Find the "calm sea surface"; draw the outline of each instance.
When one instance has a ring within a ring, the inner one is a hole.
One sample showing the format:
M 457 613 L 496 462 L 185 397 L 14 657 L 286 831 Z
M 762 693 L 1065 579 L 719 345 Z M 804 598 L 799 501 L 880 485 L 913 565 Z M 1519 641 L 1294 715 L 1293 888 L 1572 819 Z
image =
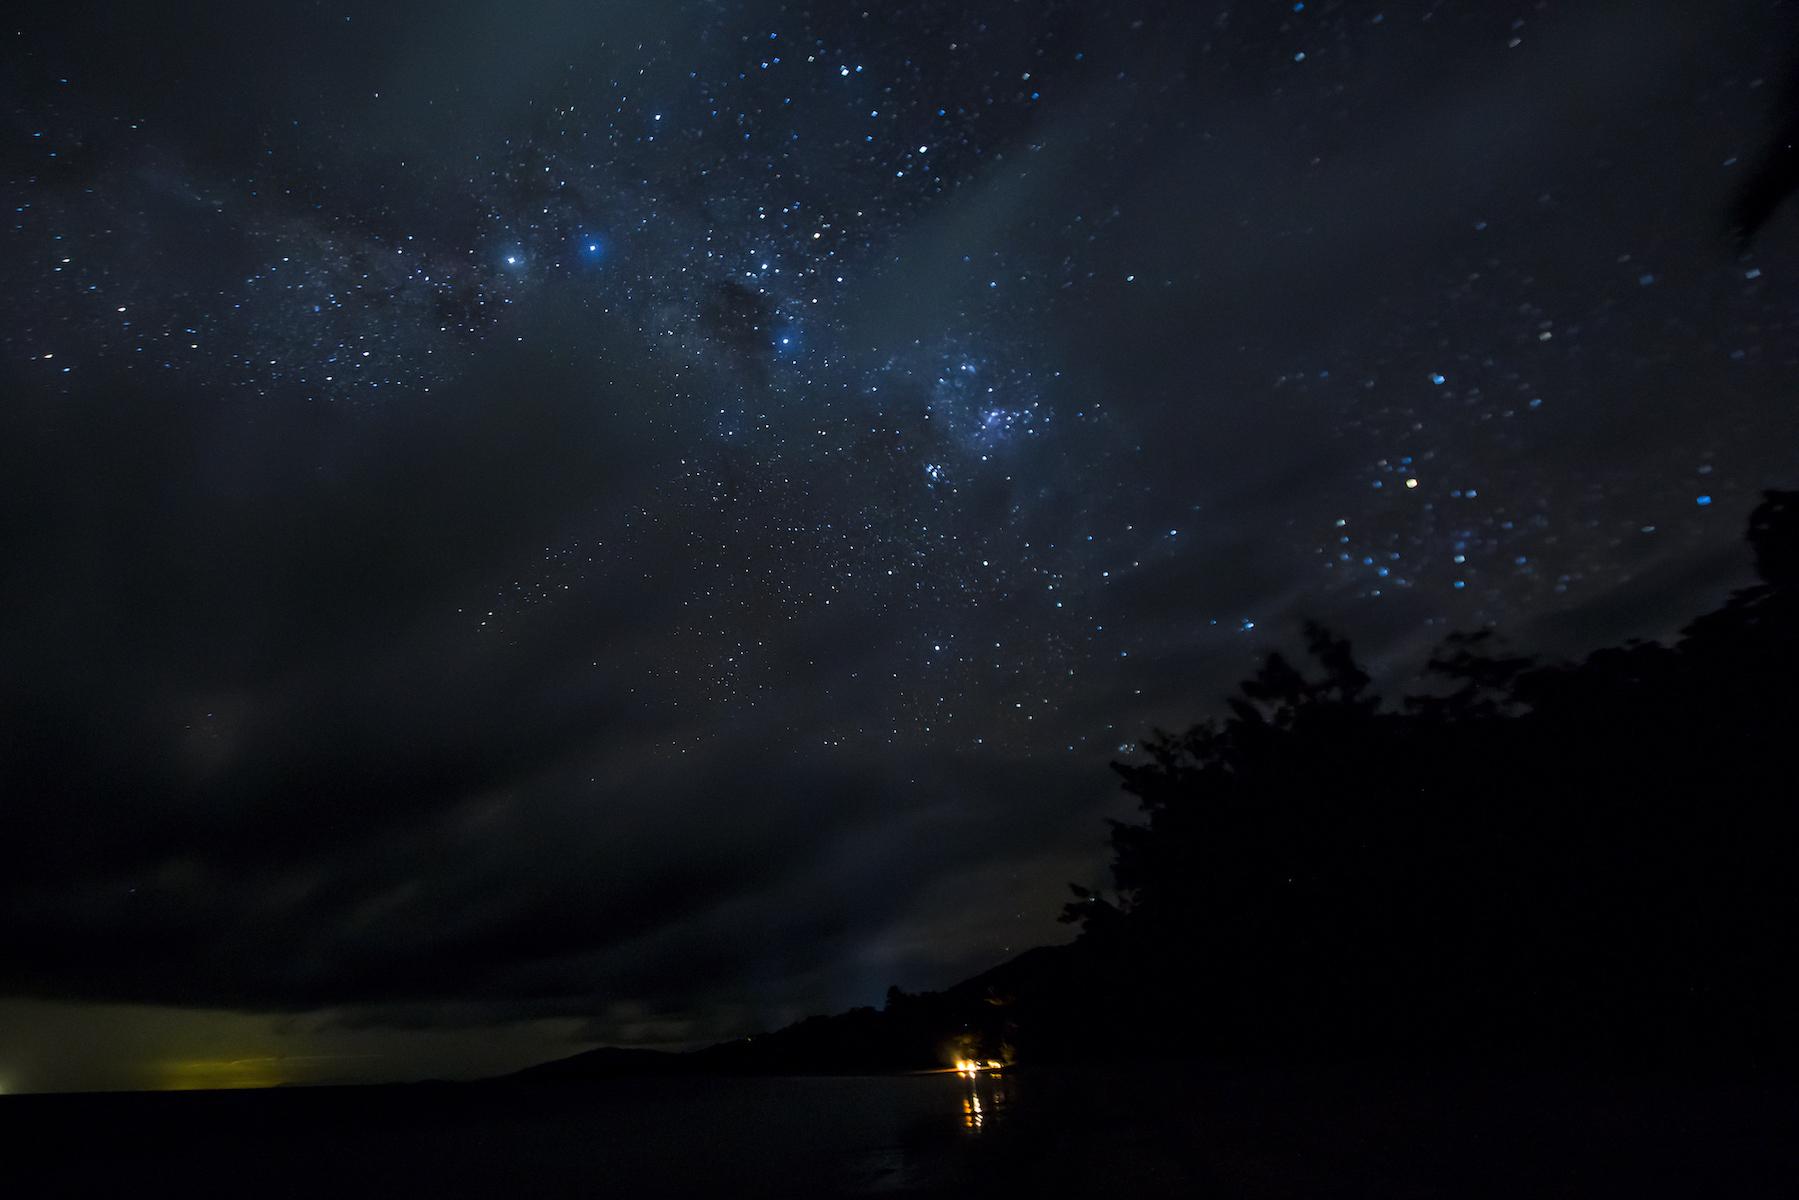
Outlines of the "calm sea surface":
M 92 1096 L 0 1097 L 0 1175 L 5 1195 L 482 1196 L 1411 1196 L 1799 1195 L 1799 1108 L 1789 1087 L 1576 1080 L 1545 1075 L 1471 1079 L 1346 1071 L 1306 1076 L 1137 1069 L 979 1076 L 625 1080 L 551 1087 L 465 1085 Z

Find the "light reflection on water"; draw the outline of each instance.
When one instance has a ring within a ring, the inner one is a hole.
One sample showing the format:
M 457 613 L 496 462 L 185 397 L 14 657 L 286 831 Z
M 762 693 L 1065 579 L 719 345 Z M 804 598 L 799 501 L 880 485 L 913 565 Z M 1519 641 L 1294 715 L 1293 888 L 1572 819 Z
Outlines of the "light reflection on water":
M 966 1074 L 966 1090 L 961 1098 L 962 1126 L 969 1131 L 980 1131 L 989 1122 L 1000 1118 L 1008 1102 L 1007 1080 L 995 1073 Z

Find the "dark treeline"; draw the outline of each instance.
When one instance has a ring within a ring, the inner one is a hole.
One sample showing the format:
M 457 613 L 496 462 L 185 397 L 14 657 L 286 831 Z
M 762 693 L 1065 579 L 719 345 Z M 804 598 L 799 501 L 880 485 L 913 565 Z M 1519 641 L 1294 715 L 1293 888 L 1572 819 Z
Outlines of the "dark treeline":
M 1185 1049 L 1318 1052 L 1409 1050 L 1437 1053 L 1543 1051 L 1587 1057 L 1790 1059 L 1796 1046 L 1799 817 L 1793 755 L 1799 709 L 1799 493 L 1769 493 L 1752 517 L 1748 535 L 1761 581 L 1690 624 L 1672 646 L 1637 641 L 1557 667 L 1497 653 L 1485 635 L 1454 637 L 1429 666 L 1440 687 L 1391 709 L 1375 698 L 1347 643 L 1312 627 L 1308 669 L 1273 655 L 1230 703 L 1230 716 L 1145 742 L 1150 762 L 1116 767 L 1141 805 L 1142 821 L 1113 826 L 1114 895 L 1079 894 L 1066 915 L 1081 923 L 1093 982 L 1081 988 L 1122 1039 L 1135 1029 Z M 1040 1021 L 1046 1050 L 1069 1051 L 1087 1040 L 1071 1012 Z
M 1799 493 L 1770 493 L 1753 515 L 1748 535 L 1761 581 L 1690 624 L 1672 646 L 1636 641 L 1563 666 L 1500 653 L 1487 634 L 1455 636 L 1428 665 L 1437 686 L 1392 706 L 1375 696 L 1348 643 L 1312 626 L 1306 666 L 1274 654 L 1228 703 L 1228 715 L 1144 742 L 1147 762 L 1115 765 L 1142 818 L 1112 825 L 1113 886 L 1105 895 L 1077 887 L 1064 916 L 1082 927 L 1073 945 L 1039 949 L 938 994 L 889 991 L 888 1002 L 682 1057 L 705 1069 L 862 1070 L 935 1066 L 959 1055 L 1031 1062 L 1109 1055 L 1518 1057 L 1753 1066 L 1796 1059 L 1799 794 L 1793 775 L 1799 712 Z

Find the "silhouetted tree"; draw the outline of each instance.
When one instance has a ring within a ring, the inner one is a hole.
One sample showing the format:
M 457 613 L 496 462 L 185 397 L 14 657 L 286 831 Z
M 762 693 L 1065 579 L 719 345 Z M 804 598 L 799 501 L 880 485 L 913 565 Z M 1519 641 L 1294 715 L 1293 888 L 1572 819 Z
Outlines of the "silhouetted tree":
M 1142 818 L 1111 825 L 1113 897 L 1078 889 L 1063 918 L 1081 923 L 1086 964 L 1108 982 L 1086 990 L 1108 1013 L 1097 1025 L 1149 1023 L 1182 1048 L 1271 1051 L 1536 1049 L 1587 1054 L 1793 1054 L 1790 1014 L 1799 1008 L 1791 943 L 1799 932 L 1799 887 L 1791 879 L 1799 829 L 1788 741 L 1799 715 L 1799 493 L 1769 493 L 1749 524 L 1760 583 L 1689 626 L 1675 646 L 1633 641 L 1560 666 L 1497 653 L 1486 634 L 1452 638 L 1430 664 L 1446 689 L 1385 711 L 1346 643 L 1316 625 L 1306 628 L 1312 675 L 1275 653 L 1227 702 L 1228 716 L 1144 741 L 1145 762 L 1115 765 Z

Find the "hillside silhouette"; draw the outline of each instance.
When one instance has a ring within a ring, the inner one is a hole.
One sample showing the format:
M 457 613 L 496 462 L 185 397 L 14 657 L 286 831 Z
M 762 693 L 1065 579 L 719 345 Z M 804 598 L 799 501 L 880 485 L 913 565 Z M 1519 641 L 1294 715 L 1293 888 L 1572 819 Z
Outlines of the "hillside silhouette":
M 1111 824 L 1112 888 L 1100 893 L 1076 886 L 1063 918 L 1081 927 L 1072 944 L 1037 949 L 939 993 L 889 992 L 885 1006 L 810 1019 L 774 1033 L 676 1056 L 602 1049 L 523 1073 L 537 1079 L 660 1072 L 849 1072 L 939 1068 L 959 1058 L 1028 1063 L 1171 1055 L 1270 1059 L 1503 1057 L 1632 1064 L 1765 1066 L 1795 1061 L 1799 974 L 1791 947 L 1799 916 L 1799 817 L 1793 747 L 1799 713 L 1799 492 L 1767 492 L 1746 535 L 1760 581 L 1689 624 L 1673 644 L 1633 641 L 1560 665 L 1505 652 L 1491 634 L 1455 635 L 1431 658 L 1427 693 L 1383 704 L 1345 639 L 1312 625 L 1303 665 L 1273 653 L 1229 701 L 1226 715 L 1144 741 L 1145 761 L 1114 764 L 1141 817 Z

